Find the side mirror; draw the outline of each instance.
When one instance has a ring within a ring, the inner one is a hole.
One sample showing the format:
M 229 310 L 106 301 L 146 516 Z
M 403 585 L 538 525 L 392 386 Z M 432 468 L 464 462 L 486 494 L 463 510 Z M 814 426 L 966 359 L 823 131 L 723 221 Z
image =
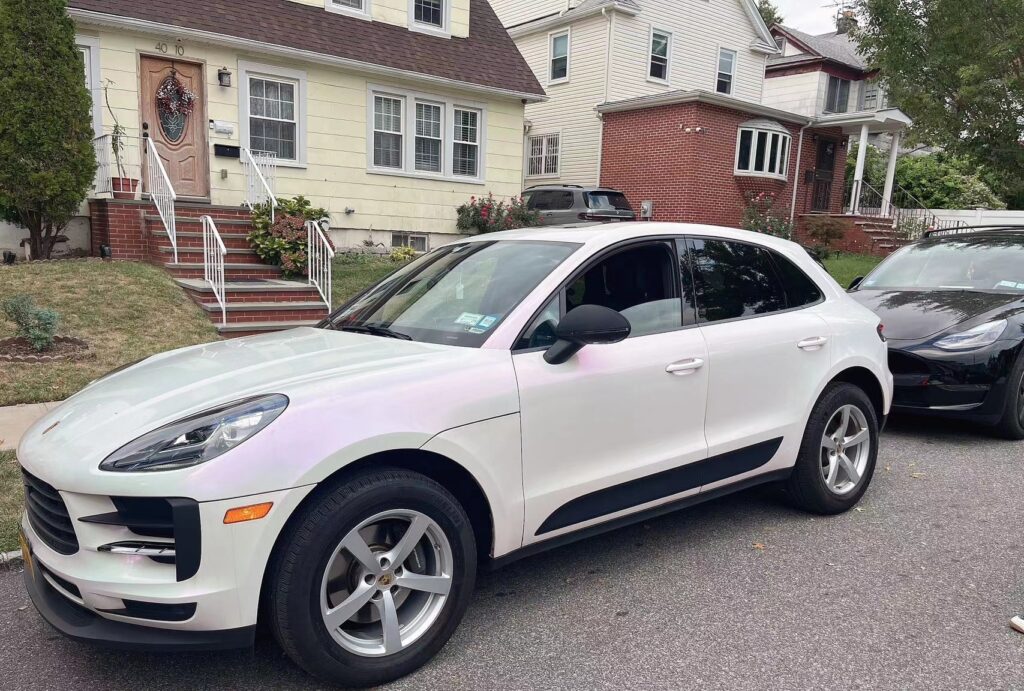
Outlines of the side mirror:
M 631 327 L 627 319 L 617 312 L 609 308 L 596 305 L 581 305 L 568 313 L 555 329 L 555 334 L 558 340 L 545 352 L 544 358 L 547 363 L 557 365 L 567 361 L 586 345 L 611 344 L 625 340 L 631 332 Z
M 847 289 L 848 291 L 856 289 L 861 283 L 865 278 L 864 276 L 860 276 L 853 279 L 853 280 L 849 285 Z

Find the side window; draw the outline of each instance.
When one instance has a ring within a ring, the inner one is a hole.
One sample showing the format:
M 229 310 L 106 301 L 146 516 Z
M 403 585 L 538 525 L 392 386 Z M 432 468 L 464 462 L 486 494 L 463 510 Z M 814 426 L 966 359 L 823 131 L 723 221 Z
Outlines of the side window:
M 694 282 L 694 290 L 699 320 L 704 323 L 765 314 L 786 309 L 786 294 L 778 279 L 767 251 L 751 244 L 719 240 L 692 239 L 691 244 L 691 258 Z
M 670 242 L 657 242 L 629 248 L 610 255 L 590 267 L 563 290 L 566 313 L 582 305 L 601 305 L 619 312 L 631 323 L 631 338 L 669 331 L 683 326 L 682 306 Z M 562 314 L 558 307 L 560 295 L 553 299 L 529 327 L 516 345 L 517 349 L 547 346 L 554 342 L 554 330 Z
M 778 274 L 784 288 L 789 308 L 798 308 L 816 303 L 824 297 L 817 285 L 796 265 L 778 253 L 769 251 Z

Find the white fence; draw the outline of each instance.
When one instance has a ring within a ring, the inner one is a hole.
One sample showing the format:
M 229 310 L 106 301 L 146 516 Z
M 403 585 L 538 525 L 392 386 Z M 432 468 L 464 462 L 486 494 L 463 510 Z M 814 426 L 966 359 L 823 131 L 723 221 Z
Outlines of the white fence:
M 1000 224 L 1017 225 L 1024 225 L 1024 211 L 994 210 L 983 209 L 965 210 L 934 209 L 930 212 L 942 222 L 959 225 L 996 225 Z

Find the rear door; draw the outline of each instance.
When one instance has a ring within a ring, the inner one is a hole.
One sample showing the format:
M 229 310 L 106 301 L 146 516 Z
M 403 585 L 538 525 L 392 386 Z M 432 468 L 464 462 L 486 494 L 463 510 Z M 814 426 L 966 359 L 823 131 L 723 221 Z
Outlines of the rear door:
M 536 211 L 540 214 L 542 225 L 560 225 L 578 222 L 577 213 L 575 209 L 575 196 L 576 190 L 568 189 L 541 189 L 527 192 L 527 208 Z
M 705 486 L 705 490 L 750 475 L 791 465 L 802 437 L 808 411 L 821 383 L 831 368 L 831 329 L 815 307 L 824 299 L 820 291 L 800 269 L 776 252 L 755 244 L 715 238 L 690 238 L 688 242 L 698 321 L 708 347 L 709 383 L 705 429 L 710 457 L 730 466 L 729 479 Z

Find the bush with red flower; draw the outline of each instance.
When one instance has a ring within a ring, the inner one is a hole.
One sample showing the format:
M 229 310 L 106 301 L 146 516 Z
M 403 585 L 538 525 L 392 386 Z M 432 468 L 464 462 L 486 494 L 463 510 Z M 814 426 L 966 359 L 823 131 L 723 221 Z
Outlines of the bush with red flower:
M 324 208 L 314 208 L 309 201 L 301 196 L 291 199 L 279 199 L 271 221 L 271 211 L 269 203 L 256 205 L 252 211 L 252 216 L 254 229 L 247 237 L 254 251 L 264 262 L 281 267 L 283 277 L 303 277 L 308 275 L 306 221 L 319 221 L 329 215 Z
M 749 230 L 787 239 L 792 238 L 793 224 L 783 215 L 773 209 L 778 198 L 771 192 L 765 192 L 755 193 L 751 192 L 746 195 L 746 203 L 741 223 L 743 229 Z
M 522 197 L 513 197 L 507 202 L 503 200 L 495 200 L 494 195 L 490 192 L 486 198 L 471 197 L 469 202 L 458 207 L 457 227 L 461 232 L 471 234 L 480 234 L 540 225 L 540 213 L 528 209 Z

